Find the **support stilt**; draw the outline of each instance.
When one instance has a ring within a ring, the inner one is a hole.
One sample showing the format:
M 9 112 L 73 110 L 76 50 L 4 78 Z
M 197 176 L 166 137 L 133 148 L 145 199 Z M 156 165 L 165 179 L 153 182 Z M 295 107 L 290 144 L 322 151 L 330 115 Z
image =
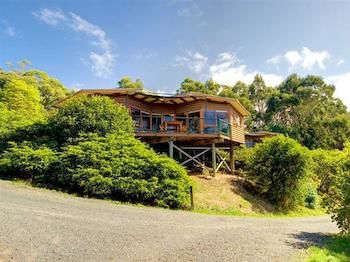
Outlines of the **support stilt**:
M 216 156 L 215 143 L 212 143 L 212 162 L 213 176 L 217 175 L 216 174 L 216 167 L 217 169 L 216 164 Z
M 230 148 L 230 167 L 232 175 L 236 174 L 235 173 L 235 166 L 234 151 L 234 145 L 231 145 Z
M 172 149 L 174 149 L 174 145 L 172 140 L 170 140 L 169 143 L 169 155 L 172 159 L 173 158 L 173 154 L 174 150 Z

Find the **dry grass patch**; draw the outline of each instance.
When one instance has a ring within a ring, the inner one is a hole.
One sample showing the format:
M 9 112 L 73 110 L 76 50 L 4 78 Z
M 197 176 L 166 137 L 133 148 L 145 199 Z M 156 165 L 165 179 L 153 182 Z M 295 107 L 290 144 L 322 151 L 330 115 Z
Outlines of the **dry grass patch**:
M 211 211 L 217 213 L 242 215 L 247 214 L 253 215 L 259 213 L 268 213 L 273 212 L 273 207 L 265 201 L 249 193 L 243 186 L 243 180 L 239 177 L 220 173 L 215 177 L 199 175 L 192 175 L 191 178 L 193 180 L 194 188 L 194 196 L 195 210 L 201 212 L 209 212 Z

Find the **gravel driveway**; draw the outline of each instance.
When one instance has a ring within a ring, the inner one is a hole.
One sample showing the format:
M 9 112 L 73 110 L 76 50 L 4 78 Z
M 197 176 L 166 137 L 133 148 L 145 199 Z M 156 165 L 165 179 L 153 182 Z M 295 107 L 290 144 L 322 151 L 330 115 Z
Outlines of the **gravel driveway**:
M 10 182 L 0 180 L 0 261 L 288 261 L 297 255 L 311 243 L 321 241 L 325 234 L 336 232 L 336 227 L 328 217 L 299 218 L 293 219 L 231 217 L 202 215 L 189 212 L 175 211 L 119 205 L 106 201 L 79 198 L 56 192 L 15 185 Z

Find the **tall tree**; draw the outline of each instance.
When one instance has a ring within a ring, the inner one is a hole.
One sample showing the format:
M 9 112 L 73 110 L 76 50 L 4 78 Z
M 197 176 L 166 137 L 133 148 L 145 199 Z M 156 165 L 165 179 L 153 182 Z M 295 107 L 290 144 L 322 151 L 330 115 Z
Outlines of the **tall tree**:
M 130 77 L 126 76 L 119 81 L 118 82 L 118 88 L 130 88 L 139 89 L 143 89 L 144 87 L 143 83 L 140 81 L 142 80 L 136 79 L 134 82 Z
M 264 115 L 267 108 L 267 100 L 269 96 L 272 91 L 271 88 L 267 87 L 261 75 L 257 74 L 254 78 L 253 82 L 249 85 L 248 90 L 249 97 L 252 102 L 254 106 L 252 114 L 252 126 L 250 126 L 254 129 L 261 129 L 264 125 Z
M 320 147 L 327 148 L 341 148 L 345 140 L 343 136 L 335 135 L 340 132 L 348 135 L 347 126 L 348 116 L 346 113 L 346 108 L 342 102 L 338 99 L 334 98 L 335 87 L 324 82 L 323 78 L 316 76 L 308 76 L 303 78 L 293 74 L 288 77 L 269 97 L 267 103 L 267 108 L 265 116 L 266 127 L 274 131 L 284 133 L 296 139 L 307 147 L 312 148 Z

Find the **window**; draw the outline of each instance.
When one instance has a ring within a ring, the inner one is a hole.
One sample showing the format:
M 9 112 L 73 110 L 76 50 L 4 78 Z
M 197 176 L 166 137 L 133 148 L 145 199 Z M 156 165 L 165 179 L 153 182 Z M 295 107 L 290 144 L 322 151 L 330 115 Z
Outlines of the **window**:
M 198 111 L 194 111 L 196 112 L 192 112 L 188 113 L 188 132 L 191 133 L 200 133 L 200 112 Z
M 133 120 L 136 130 L 136 131 L 140 132 L 141 131 L 146 131 L 150 130 L 150 113 L 146 112 L 136 108 L 131 108 L 131 116 Z
M 158 132 L 160 131 L 161 119 L 161 115 L 159 114 L 152 114 L 152 131 L 154 132 Z
M 226 131 L 228 124 L 228 112 L 226 111 L 205 111 L 204 114 L 204 132 L 208 134 L 212 134 L 218 132 L 222 132 L 221 128 L 222 130 L 224 127 Z
M 150 113 L 142 111 L 141 112 L 141 120 L 142 118 L 141 129 L 143 131 L 149 131 L 150 129 Z

